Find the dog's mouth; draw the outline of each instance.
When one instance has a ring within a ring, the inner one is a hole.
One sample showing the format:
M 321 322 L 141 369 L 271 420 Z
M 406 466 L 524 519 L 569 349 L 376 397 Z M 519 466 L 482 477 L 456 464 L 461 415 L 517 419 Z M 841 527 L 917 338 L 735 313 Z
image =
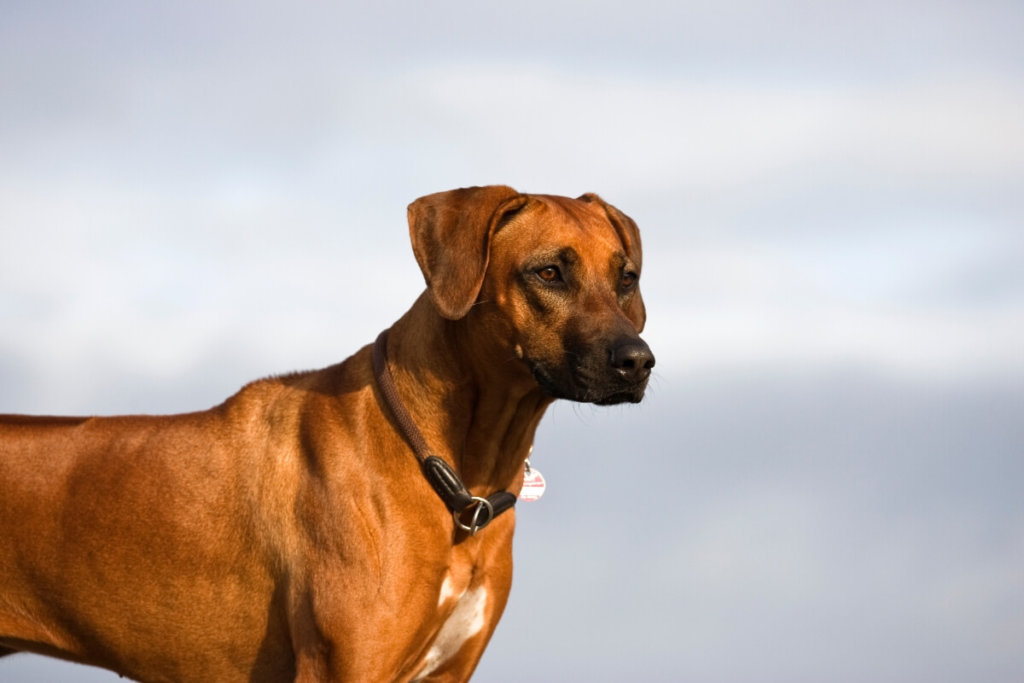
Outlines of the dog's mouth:
M 642 385 L 637 389 L 630 391 L 617 392 L 609 395 L 601 399 L 594 401 L 595 404 L 604 406 L 625 403 L 637 403 L 641 402 L 644 396 L 647 382 L 645 380 Z
M 650 373 L 644 375 L 641 380 L 634 382 L 627 382 L 611 373 L 601 377 L 597 377 L 583 367 L 571 368 L 558 372 L 551 372 L 543 363 L 532 361 L 529 364 L 532 375 L 540 387 L 553 398 L 562 399 L 605 406 L 626 403 L 640 403 L 644 396 Z

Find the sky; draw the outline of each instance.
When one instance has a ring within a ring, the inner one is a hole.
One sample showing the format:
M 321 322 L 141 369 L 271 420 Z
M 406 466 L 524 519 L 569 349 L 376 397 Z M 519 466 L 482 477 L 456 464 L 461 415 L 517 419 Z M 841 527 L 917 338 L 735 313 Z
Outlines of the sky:
M 418 196 L 462 186 L 501 183 L 526 191 L 572 195 L 595 191 L 636 220 L 644 238 L 645 337 L 659 359 L 645 403 L 626 407 L 552 406 L 537 436 L 533 463 L 549 480 L 543 500 L 518 506 L 513 595 L 474 680 L 780 682 L 1024 680 L 1024 171 L 1024 5 L 1014 1 L 714 2 L 525 0 L 509 3 L 58 2 L 7 0 L 0 10 L 0 412 L 96 414 L 181 412 L 214 406 L 252 378 L 341 361 L 401 315 L 424 287 L 406 238 L 405 206 Z M 110 682 L 115 675 L 26 654 L 0 659 L 0 680 Z

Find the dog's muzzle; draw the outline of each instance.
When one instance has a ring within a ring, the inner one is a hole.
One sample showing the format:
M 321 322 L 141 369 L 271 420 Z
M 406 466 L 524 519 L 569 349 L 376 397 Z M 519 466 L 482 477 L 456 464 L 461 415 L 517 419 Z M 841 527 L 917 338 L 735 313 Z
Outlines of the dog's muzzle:
M 560 367 L 553 367 L 542 362 L 530 361 L 530 367 L 535 379 L 544 390 L 555 398 L 606 405 L 630 402 L 636 403 L 642 400 L 655 360 L 653 353 L 645 342 L 637 336 L 621 338 L 610 345 L 583 350 L 566 350 Z

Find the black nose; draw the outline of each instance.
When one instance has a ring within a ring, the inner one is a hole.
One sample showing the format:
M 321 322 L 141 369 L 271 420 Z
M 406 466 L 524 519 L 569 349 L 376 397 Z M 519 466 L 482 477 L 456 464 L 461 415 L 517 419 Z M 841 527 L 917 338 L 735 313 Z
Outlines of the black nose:
M 647 378 L 655 364 L 655 358 L 647 344 L 641 338 L 636 337 L 621 341 L 611 349 L 610 364 L 625 380 L 634 383 L 639 383 Z

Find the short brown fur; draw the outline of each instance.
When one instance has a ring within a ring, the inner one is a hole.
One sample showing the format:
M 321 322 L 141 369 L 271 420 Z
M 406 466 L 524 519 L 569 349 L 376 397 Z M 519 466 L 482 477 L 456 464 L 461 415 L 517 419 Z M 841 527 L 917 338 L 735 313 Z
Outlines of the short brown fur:
M 456 529 L 451 515 L 429 486 L 382 400 L 372 373 L 370 346 L 324 370 L 256 381 L 211 410 L 183 415 L 74 418 L 0 416 L 0 655 L 25 650 L 104 667 L 140 681 L 463 681 L 469 679 L 503 611 L 511 585 L 514 512 L 505 513 L 473 537 Z M 519 490 L 534 432 L 547 406 L 556 398 L 609 403 L 640 400 L 654 359 L 638 336 L 645 322 L 643 303 L 633 280 L 642 262 L 635 223 L 593 194 L 576 199 L 522 194 L 504 186 L 438 192 L 409 206 L 410 236 L 429 288 L 391 328 L 387 351 L 398 392 L 434 452 L 452 464 L 474 495 Z M 464 595 L 480 590 L 484 624 L 446 653 L 436 637 Z M 545 266 L 559 268 L 557 282 Z

